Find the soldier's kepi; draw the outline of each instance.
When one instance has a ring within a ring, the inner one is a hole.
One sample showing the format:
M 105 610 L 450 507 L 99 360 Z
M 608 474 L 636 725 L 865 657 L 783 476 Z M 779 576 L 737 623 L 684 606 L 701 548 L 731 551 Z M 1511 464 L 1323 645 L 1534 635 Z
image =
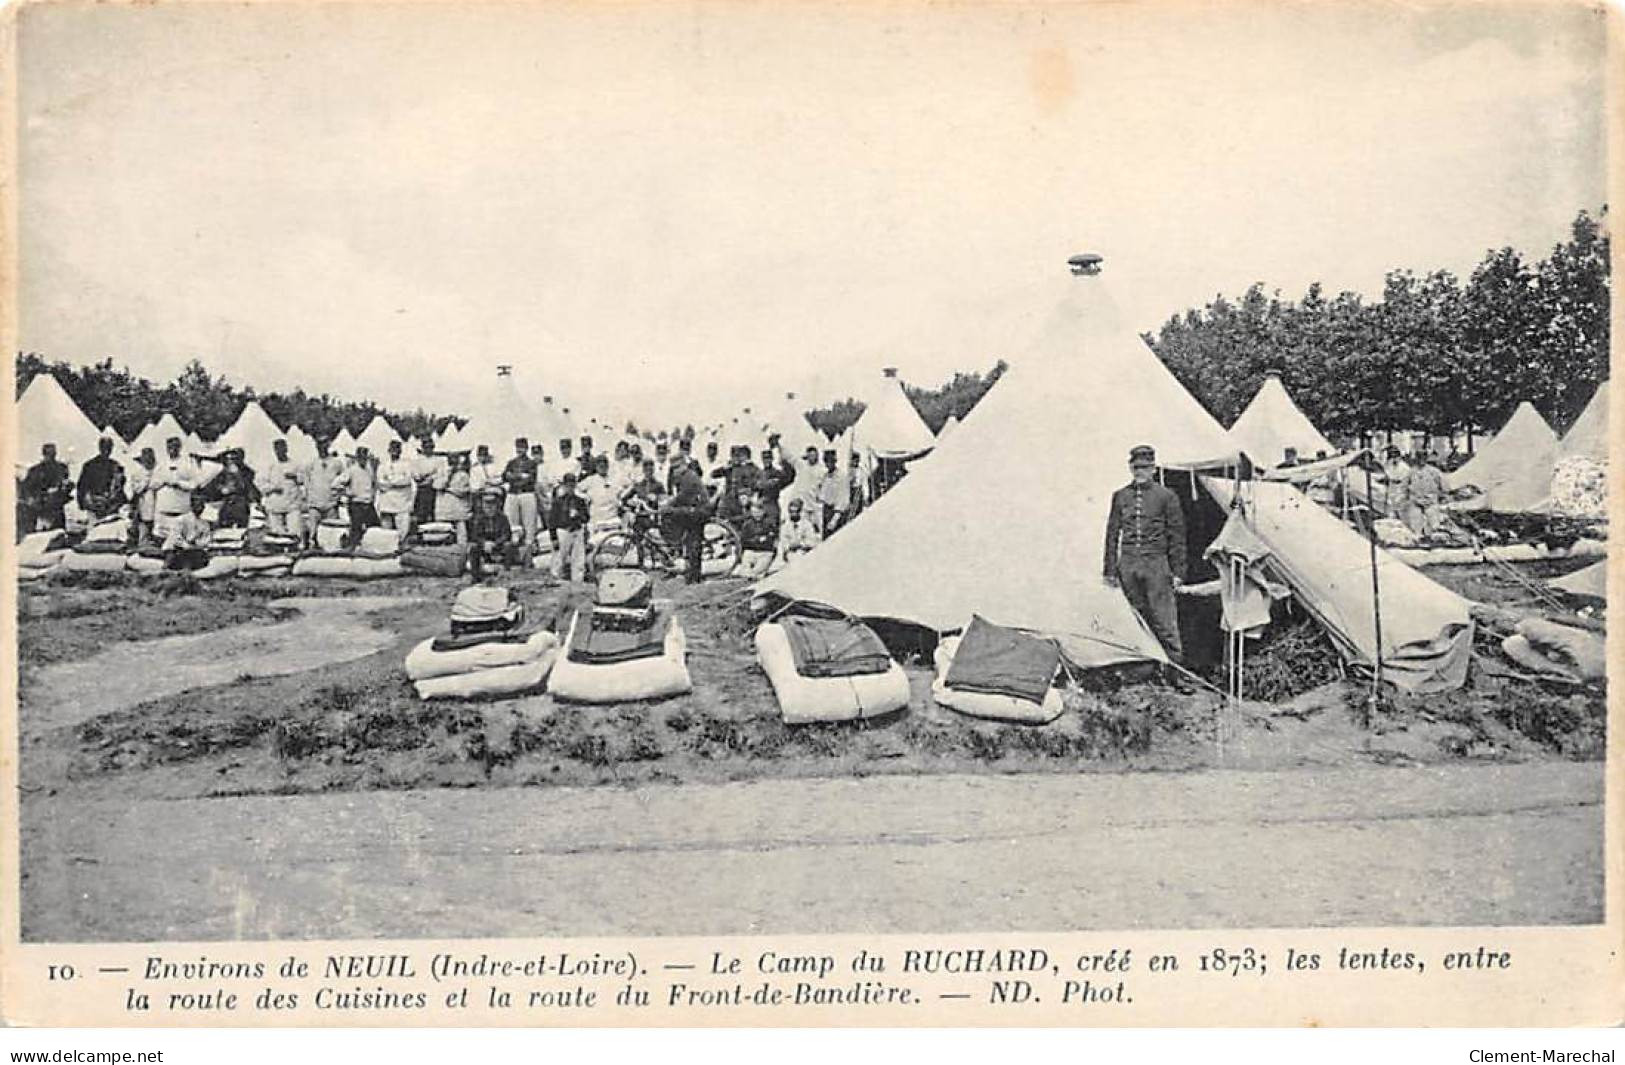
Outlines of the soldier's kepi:
M 1105 540 L 1104 577 L 1109 586 L 1121 587 L 1133 608 L 1147 622 L 1172 662 L 1181 662 L 1182 654 L 1175 591 L 1182 581 L 1186 563 L 1186 542 L 1183 510 L 1176 494 L 1155 481 L 1156 459 L 1154 448 L 1144 444 L 1131 448 L 1129 459 L 1132 481 L 1112 494 Z

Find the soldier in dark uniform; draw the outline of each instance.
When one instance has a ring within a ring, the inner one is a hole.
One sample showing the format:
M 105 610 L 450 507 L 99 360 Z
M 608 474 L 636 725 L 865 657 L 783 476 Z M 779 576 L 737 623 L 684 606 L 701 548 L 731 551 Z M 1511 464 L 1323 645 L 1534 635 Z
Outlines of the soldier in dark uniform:
M 114 441 L 104 436 L 98 442 L 98 454 L 82 465 L 77 484 L 77 497 L 80 508 L 98 521 L 116 513 L 125 503 L 125 474 L 122 466 L 111 457 Z
M 1104 578 L 1108 585 L 1121 588 L 1138 614 L 1147 622 L 1172 662 L 1180 663 L 1182 651 L 1175 592 L 1182 582 L 1186 563 L 1186 543 L 1183 511 L 1175 493 L 1155 481 L 1156 461 L 1153 447 L 1141 444 L 1131 450 L 1129 463 L 1133 479 L 1130 484 L 1117 490 L 1112 497 L 1106 531 Z
M 44 443 L 41 448 L 41 461 L 28 470 L 19 492 L 19 498 L 26 506 L 29 519 L 25 524 L 23 531 L 32 533 L 38 525 L 47 530 L 63 529 L 65 525 L 65 506 L 72 494 L 74 486 L 69 478 L 68 467 L 57 459 L 57 451 L 55 443 Z

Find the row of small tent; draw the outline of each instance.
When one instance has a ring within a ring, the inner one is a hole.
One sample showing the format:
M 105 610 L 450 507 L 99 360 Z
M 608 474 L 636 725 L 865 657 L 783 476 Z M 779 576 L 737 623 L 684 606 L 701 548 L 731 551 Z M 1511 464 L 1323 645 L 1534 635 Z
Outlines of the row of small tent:
M 18 402 L 19 465 L 35 463 L 44 443 L 56 444 L 58 457 L 73 468 L 94 455 L 102 437 L 114 441 L 114 458 L 129 463 L 146 448 L 162 457 L 171 438 L 181 439 L 184 454 L 216 455 L 230 449 L 241 449 L 249 466 L 260 469 L 274 460 L 273 442 L 285 440 L 291 461 L 306 462 L 316 457 L 316 440 L 298 425 L 282 428 L 257 401 L 248 401 L 227 431 L 211 441 L 187 429 L 168 411 L 128 439 L 90 419 L 52 374 L 35 376 Z M 855 452 L 867 462 L 877 458 L 914 460 L 929 452 L 937 442 L 891 370 L 866 397 L 866 408 L 856 423 L 833 441 L 812 426 L 794 393 L 787 393 L 782 409 L 765 418 L 753 417 L 749 408 L 726 425 L 710 426 L 699 432 L 695 447 L 702 452 L 713 442 L 724 455 L 735 446 L 746 446 L 755 455 L 776 437 L 783 454 L 800 455 L 809 447 L 836 450 L 843 462 Z M 515 439 L 522 437 L 551 448 L 559 440 L 591 435 L 600 449 L 620 441 L 647 445 L 658 438 L 628 436 L 593 418 L 579 424 L 547 395 L 538 408 L 523 399 L 507 374 L 502 374 L 489 404 L 466 423 L 451 422 L 434 440 L 442 453 L 469 450 L 483 443 L 502 456 Z M 332 454 L 349 455 L 364 445 L 372 455 L 383 455 L 392 441 L 408 442 L 379 414 L 356 436 L 343 427 L 328 444 Z
M 1521 402 L 1500 430 L 1478 447 L 1470 460 L 1447 477 L 1451 489 L 1478 489 L 1474 505 L 1489 510 L 1512 513 L 1539 513 L 1550 505 L 1553 470 L 1561 459 L 1583 458 L 1604 466 L 1608 457 L 1608 416 L 1607 381 L 1601 382 L 1573 426 L 1560 437 L 1528 400 Z M 1266 377 L 1257 395 L 1229 430 L 1238 449 L 1267 464 L 1278 464 L 1288 455 L 1309 459 L 1332 456 L 1337 450 L 1293 401 L 1276 375 Z
M 37 374 L 17 403 L 17 422 L 19 437 L 18 463 L 24 467 L 37 461 L 43 444 L 55 444 L 59 459 L 73 468 L 97 453 L 100 439 L 112 439 L 115 459 L 127 463 L 149 448 L 155 456 L 165 455 L 168 439 L 181 439 L 184 454 L 217 455 L 231 449 L 241 450 L 249 464 L 259 469 L 274 460 L 273 443 L 278 439 L 286 441 L 291 461 L 308 461 L 317 455 L 316 440 L 297 425 L 282 429 L 257 401 L 249 401 L 229 428 L 212 441 L 187 430 L 172 413 L 166 412 L 127 440 L 111 428 L 101 428 L 85 414 L 52 374 Z M 360 445 L 377 455 L 385 452 L 391 440 L 404 440 L 382 416 L 375 416 L 362 433 L 354 437 L 342 428 L 328 446 L 333 454 L 352 454 Z

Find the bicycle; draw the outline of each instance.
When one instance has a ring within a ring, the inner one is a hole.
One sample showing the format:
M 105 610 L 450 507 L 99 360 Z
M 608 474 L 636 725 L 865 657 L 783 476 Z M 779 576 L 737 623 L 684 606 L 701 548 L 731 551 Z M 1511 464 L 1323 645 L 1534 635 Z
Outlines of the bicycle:
M 686 571 L 686 562 L 677 546 L 668 542 L 660 527 L 657 510 L 647 502 L 634 498 L 624 504 L 619 514 L 626 528 L 606 535 L 594 548 L 591 561 L 593 572 L 620 567 L 657 570 L 670 574 L 680 574 Z M 742 552 L 739 534 L 727 522 L 712 518 L 705 522 L 702 533 L 701 572 L 705 577 L 723 577 L 732 574 L 739 564 Z

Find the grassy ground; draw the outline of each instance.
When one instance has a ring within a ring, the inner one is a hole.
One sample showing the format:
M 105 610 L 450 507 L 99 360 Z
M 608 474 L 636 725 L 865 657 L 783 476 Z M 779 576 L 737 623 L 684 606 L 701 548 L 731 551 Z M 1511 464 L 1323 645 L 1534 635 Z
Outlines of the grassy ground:
M 932 702 L 928 666 L 907 661 L 913 695 L 908 710 L 870 723 L 791 727 L 782 724 L 767 680 L 755 663 L 747 589 L 738 581 L 662 585 L 660 594 L 675 597 L 689 641 L 694 693 L 657 703 L 588 708 L 557 704 L 547 695 L 456 703 L 419 702 L 400 665 L 409 647 L 444 628 L 447 607 L 460 582 L 437 577 L 367 582 L 295 579 L 189 585 L 130 581 L 116 576 L 27 590 L 20 610 L 25 675 L 39 677 L 46 664 L 87 656 L 108 640 L 144 639 L 262 622 L 279 615 L 271 601 L 288 596 L 400 596 L 401 604 L 370 614 L 371 624 L 397 637 L 382 650 L 301 673 L 237 681 L 150 700 L 47 731 L 23 753 L 24 786 L 112 794 L 176 796 L 450 786 L 667 782 L 888 773 L 1180 770 L 1217 764 L 1274 765 L 1601 757 L 1603 708 L 1600 693 L 1551 691 L 1475 670 L 1467 688 L 1448 697 L 1393 702 L 1365 729 L 1359 689 L 1338 679 L 1337 665 L 1306 631 L 1292 630 L 1251 665 L 1284 702 L 1229 711 L 1222 744 L 1217 726 L 1221 700 L 1212 692 L 1184 694 L 1151 682 L 1068 690 L 1064 717 L 1043 728 L 964 719 Z M 584 592 L 567 593 L 528 571 L 510 582 L 535 619 L 560 624 Z

